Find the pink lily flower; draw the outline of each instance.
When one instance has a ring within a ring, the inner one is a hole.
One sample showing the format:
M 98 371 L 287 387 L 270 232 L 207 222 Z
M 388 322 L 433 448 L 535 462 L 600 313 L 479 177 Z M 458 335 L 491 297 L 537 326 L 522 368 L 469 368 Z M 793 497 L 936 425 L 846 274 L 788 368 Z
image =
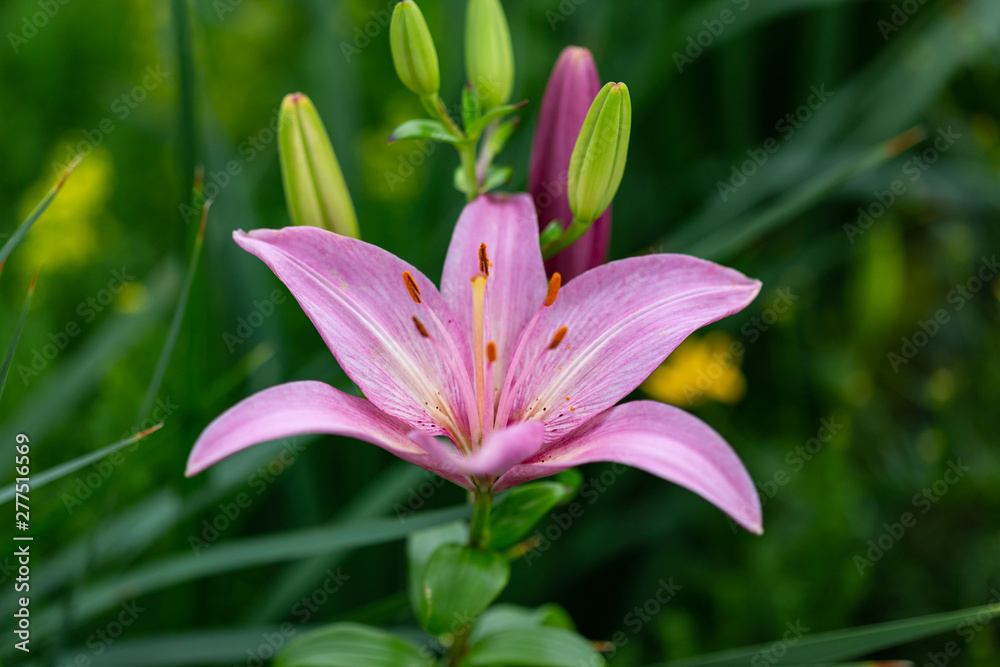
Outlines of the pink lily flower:
M 684 255 L 649 255 L 612 262 L 585 273 L 561 289 L 558 275 L 547 282 L 538 241 L 537 219 L 530 195 L 483 195 L 466 207 L 455 229 L 444 267 L 441 290 L 411 265 L 377 246 L 310 226 L 233 233 L 237 244 L 264 261 L 289 288 L 345 371 L 368 398 L 354 397 L 318 381 L 293 382 L 267 389 L 240 402 L 209 425 L 191 451 L 186 474 L 192 475 L 253 444 L 306 433 L 336 434 L 364 440 L 469 489 L 502 490 L 588 462 L 614 461 L 640 468 L 701 494 L 752 532 L 761 532 L 760 504 L 752 480 L 731 447 L 707 425 L 675 407 L 647 400 L 614 405 L 638 386 L 686 336 L 702 326 L 743 309 L 757 295 L 761 284 L 734 270 Z
M 567 183 L 571 156 L 579 134 L 591 105 L 601 88 L 601 83 L 593 56 L 587 48 L 571 46 L 563 50 L 550 76 L 539 112 L 539 118 L 533 143 L 528 189 L 534 200 L 541 230 L 554 220 L 560 220 L 564 230 L 571 224 L 573 217 L 567 193 Z M 560 272 L 564 281 L 568 281 L 580 274 L 603 263 L 607 256 L 610 236 L 612 211 L 610 206 L 575 243 L 546 262 L 548 273 Z

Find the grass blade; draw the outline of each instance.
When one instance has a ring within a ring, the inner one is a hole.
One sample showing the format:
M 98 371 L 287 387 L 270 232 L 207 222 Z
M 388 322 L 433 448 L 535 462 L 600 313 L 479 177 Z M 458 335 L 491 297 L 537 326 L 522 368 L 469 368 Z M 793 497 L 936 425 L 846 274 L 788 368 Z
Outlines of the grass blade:
M 898 155 L 923 139 L 926 135 L 921 128 L 914 128 L 861 154 L 837 164 L 778 199 L 762 211 L 749 213 L 734 219 L 708 235 L 688 243 L 677 243 L 671 236 L 663 240 L 662 244 L 678 251 L 709 259 L 719 261 L 740 251 L 766 234 L 795 219 L 823 200 L 830 194 L 856 177 Z
M 0 249 L 0 265 L 2 265 L 13 250 L 23 239 L 34 224 L 49 206 L 63 186 L 70 175 L 83 158 L 77 155 L 70 163 L 63 172 L 57 182 L 43 199 L 22 223 L 7 242 Z
M 30 284 L 24 303 L 21 315 L 15 330 L 13 337 L 0 367 L 0 399 L 2 399 L 3 392 L 16 349 L 23 329 L 34 293 L 37 279 L 37 271 Z M 0 272 L 4 264 L 0 261 Z
M 181 633 L 157 635 L 136 639 L 121 639 L 107 646 L 97 662 L 102 667 L 133 667 L 138 664 L 147 667 L 166 667 L 214 664 L 229 665 L 246 661 L 249 650 L 266 643 L 265 637 L 284 636 L 277 625 L 268 627 L 251 627 L 185 632 Z M 73 650 L 60 653 L 58 664 L 70 665 L 79 655 L 93 655 L 93 649 L 82 645 Z M 298 633 L 309 629 L 308 625 L 295 628 Z
M 71 356 L 37 380 L 30 395 L 20 405 L 16 419 L 11 418 L 0 425 L 0 477 L 13 468 L 14 434 L 21 432 L 30 433 L 34 439 L 41 440 L 74 414 L 73 411 L 104 374 L 143 339 L 160 319 L 178 288 L 180 271 L 174 263 L 167 262 L 157 266 L 143 282 L 148 290 L 148 297 L 139 312 L 117 313 L 101 325 L 96 325 L 89 336 Z
M 899 646 L 920 639 L 954 630 L 964 623 L 989 621 L 1000 612 L 1000 606 L 994 604 L 968 609 L 819 634 L 802 638 L 796 644 L 788 646 L 787 650 L 779 659 L 770 653 L 772 664 L 779 665 L 822 663 L 856 658 L 878 650 Z M 656 667 L 719 667 L 745 665 L 755 656 L 774 647 L 774 642 L 704 656 L 668 662 Z
M 156 365 L 154 373 L 140 409 L 136 422 L 140 424 L 147 418 L 161 386 L 174 349 L 178 338 L 200 258 L 203 245 L 208 212 L 212 202 L 208 200 L 203 204 L 200 226 L 195 240 L 186 274 L 179 295 L 168 333 Z
M 378 545 L 403 539 L 408 533 L 467 517 L 471 514 L 471 506 L 464 505 L 415 515 L 403 522 L 395 518 L 377 519 L 360 523 L 322 527 L 277 533 L 216 544 L 197 554 L 192 552 L 173 555 L 138 567 L 130 572 L 108 578 L 80 590 L 74 597 L 74 615 L 79 620 L 89 618 L 126 600 L 187 582 L 251 567 L 319 556 L 333 551 Z M 60 614 L 58 610 L 51 607 L 38 613 L 37 621 L 33 625 L 33 638 L 43 639 L 59 629 Z
M 31 477 L 31 486 L 33 490 L 59 479 L 107 456 L 129 445 L 136 443 L 162 427 L 162 423 L 157 425 L 93 452 L 56 466 Z M 15 485 L 10 485 L 0 490 L 0 505 L 12 500 L 15 496 Z
M 249 616 L 249 623 L 283 620 L 298 598 L 318 581 L 322 580 L 324 571 L 334 567 L 347 557 L 348 551 L 339 551 L 334 553 L 328 553 L 295 564 L 286 571 L 277 576 L 269 594 L 265 595 L 257 607 Z M 418 484 L 425 471 L 413 465 L 402 464 L 395 466 L 365 487 L 361 494 L 339 513 L 337 518 L 338 522 L 357 521 L 371 518 L 385 511 L 411 487 Z

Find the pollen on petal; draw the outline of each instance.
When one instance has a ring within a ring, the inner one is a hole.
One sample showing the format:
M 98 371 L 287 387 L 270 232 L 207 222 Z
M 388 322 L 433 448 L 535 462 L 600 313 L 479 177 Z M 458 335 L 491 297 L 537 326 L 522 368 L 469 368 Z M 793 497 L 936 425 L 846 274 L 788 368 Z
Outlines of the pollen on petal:
M 479 254 L 480 272 L 488 277 L 489 275 L 489 268 L 490 264 L 487 252 L 487 247 L 485 243 L 482 243 L 479 248 Z
M 488 361 L 491 363 L 495 363 L 497 359 L 497 351 L 495 342 L 491 341 L 487 344 L 486 350 Z
M 419 318 L 413 315 L 413 321 L 419 333 L 425 338 L 431 338 L 426 328 Z
M 402 275 L 404 283 L 413 301 L 418 304 L 422 302 L 420 294 L 420 290 L 415 281 L 412 275 L 409 271 L 404 271 Z
M 561 275 L 557 272 L 552 275 L 550 280 L 547 295 L 544 304 L 547 307 L 553 305 L 558 295 L 561 285 Z
M 553 337 L 548 349 L 551 350 L 555 349 L 562 341 L 567 333 L 567 328 L 568 327 L 564 326 L 557 330 Z

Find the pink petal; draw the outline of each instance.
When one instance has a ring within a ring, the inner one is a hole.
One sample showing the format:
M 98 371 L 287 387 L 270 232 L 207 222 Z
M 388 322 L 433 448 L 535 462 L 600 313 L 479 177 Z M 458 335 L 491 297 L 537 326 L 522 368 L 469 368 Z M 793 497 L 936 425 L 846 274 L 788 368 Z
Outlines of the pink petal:
M 761 506 L 753 481 L 735 452 L 713 429 L 698 419 L 675 407 L 652 401 L 635 401 L 612 408 L 590 422 L 567 438 L 514 468 L 500 479 L 494 488 L 499 491 L 582 464 L 599 461 L 611 461 L 642 469 L 693 491 L 714 504 L 752 533 L 762 534 Z
M 572 214 L 567 195 L 567 179 L 571 155 L 589 109 L 601 86 L 596 64 L 589 50 L 571 46 L 563 50 L 551 74 L 539 112 L 539 118 L 532 149 L 529 191 L 537 208 L 540 231 L 555 219 L 561 220 L 564 230 L 572 222 Z M 585 235 L 571 246 L 546 262 L 548 273 L 559 272 L 565 282 L 605 262 L 611 229 L 611 208 L 591 226 Z
M 497 347 L 497 360 L 494 366 L 494 383 L 498 393 L 501 388 L 515 343 L 528 321 L 543 304 L 548 289 L 539 245 L 536 215 L 530 198 L 527 194 L 509 195 L 492 194 L 481 196 L 465 207 L 454 231 L 442 275 L 442 294 L 463 329 L 472 332 L 472 309 L 471 278 L 480 273 L 479 246 L 485 242 L 491 264 L 487 288 L 490 332 Z
M 305 381 L 279 385 L 250 396 L 228 410 L 210 424 L 195 443 L 188 460 L 186 475 L 193 476 L 229 456 L 253 445 L 282 438 L 312 433 L 326 433 L 356 438 L 377 445 L 402 459 L 441 474 L 434 462 L 414 442 L 406 437 L 411 428 L 400 421 L 382 413 L 369 401 L 346 394 L 321 382 Z
M 406 262 L 375 246 L 313 227 L 304 226 L 275 230 L 265 229 L 234 233 L 234 238 L 241 247 L 262 259 L 289 288 L 349 377 L 379 409 L 417 428 L 445 434 L 442 424 L 450 421 L 467 431 L 467 421 L 458 384 L 448 362 L 461 372 L 469 373 L 470 351 L 463 331 L 454 326 L 456 320 L 431 281 Z M 440 353 L 445 338 L 429 317 L 428 307 L 435 312 L 457 345 L 458 355 Z M 420 290 L 423 304 L 414 303 L 407 291 L 401 274 L 409 270 Z M 435 341 L 422 337 L 412 318 L 418 317 Z
M 662 254 L 631 258 L 606 264 L 581 275 L 562 289 L 553 307 L 545 309 L 526 343 L 527 359 L 542 352 L 541 360 L 526 380 L 515 401 L 510 422 L 543 418 L 547 429 L 546 439 L 549 443 L 557 441 L 634 390 L 691 332 L 742 309 L 754 299 L 762 285 L 734 270 L 689 256 Z M 547 350 L 556 331 L 565 325 L 568 331 L 556 349 Z
M 451 473 L 452 477 L 484 477 L 493 478 L 502 475 L 512 467 L 538 452 L 544 442 L 544 426 L 539 422 L 534 421 L 517 424 L 505 429 L 492 432 L 485 441 L 481 449 L 469 455 L 459 452 L 452 443 L 437 439 L 424 432 L 416 431 L 410 433 L 409 437 L 419 444 L 435 461 L 437 468 Z M 474 486 L 467 483 L 467 487 Z

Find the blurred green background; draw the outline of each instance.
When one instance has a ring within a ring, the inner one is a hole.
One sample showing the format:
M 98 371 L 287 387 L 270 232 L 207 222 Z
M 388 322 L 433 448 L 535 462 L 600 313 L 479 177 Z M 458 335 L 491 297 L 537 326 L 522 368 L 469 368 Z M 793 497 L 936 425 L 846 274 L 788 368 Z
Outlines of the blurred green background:
M 790 622 L 812 633 L 986 604 L 1000 585 L 1000 465 L 995 434 L 1000 393 L 1000 281 L 996 281 L 1000 206 L 1000 3 L 990 0 L 880 2 L 848 0 L 505 0 L 517 61 L 516 98 L 532 101 L 501 162 L 517 167 L 510 190 L 524 189 L 537 105 L 558 52 L 573 43 L 593 50 L 603 79 L 628 83 L 636 113 L 629 163 L 615 206 L 612 257 L 658 250 L 702 255 L 764 280 L 764 291 L 746 311 L 711 327 L 715 342 L 744 344 L 740 365 L 688 345 L 669 366 L 673 399 L 721 431 L 745 461 L 765 500 L 763 538 L 734 530 L 724 515 L 693 494 L 637 471 L 594 465 L 583 470 L 593 481 L 580 519 L 542 521 L 543 549 L 516 564 L 504 602 L 563 604 L 588 638 L 626 637 L 610 664 L 643 665 L 779 638 Z M 345 619 L 411 630 L 402 542 L 241 568 L 226 547 L 253 537 L 387 517 L 461 504 L 463 493 L 369 445 L 337 438 L 308 439 L 282 460 L 280 444 L 253 449 L 194 479 L 183 478 L 184 460 L 202 427 L 247 394 L 286 380 L 311 378 L 350 386 L 307 319 L 270 271 L 231 242 L 231 230 L 287 225 L 272 123 L 283 94 L 299 90 L 311 95 L 329 130 L 358 210 L 363 235 L 436 277 L 464 197 L 450 186 L 456 158 L 447 146 L 414 155 L 415 144 L 385 144 L 391 128 L 422 110 L 393 74 L 386 27 L 391 1 L 241 0 L 6 0 L 0 7 L 0 234 L 10 235 L 77 151 L 87 155 L 65 189 L 6 263 L 1 280 L 0 346 L 12 339 L 27 285 L 40 266 L 38 286 L 0 406 L 0 483 L 13 481 L 14 434 L 30 434 L 34 474 L 99 448 L 143 427 L 143 402 L 164 342 L 198 224 L 185 205 L 196 163 L 216 190 L 204 248 L 179 338 L 151 412 L 166 425 L 142 444 L 32 492 L 32 656 L 42 664 L 241 664 L 283 620 L 302 627 Z M 445 102 L 456 102 L 462 83 L 462 0 L 421 2 L 438 45 Z M 1000 655 L 995 627 L 964 636 L 951 633 L 877 655 L 924 662 L 952 639 L 963 648 L 948 664 L 995 665 Z M 349 577 L 331 598 L 306 615 L 299 603 L 337 569 Z M 4 610 L 15 604 L 9 559 L 0 572 Z M 663 581 L 682 586 L 668 604 L 650 605 Z M 113 642 L 102 639 L 126 611 L 136 617 Z M 3 661 L 23 662 L 7 638 L 0 650 Z

